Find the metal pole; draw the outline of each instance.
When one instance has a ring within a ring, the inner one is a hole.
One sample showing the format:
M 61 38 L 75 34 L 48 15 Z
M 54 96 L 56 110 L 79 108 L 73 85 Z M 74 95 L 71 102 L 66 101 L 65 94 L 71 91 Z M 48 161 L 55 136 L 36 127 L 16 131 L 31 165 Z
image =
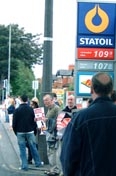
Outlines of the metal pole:
M 9 52 L 8 59 L 8 85 L 7 92 L 10 96 L 10 74 L 11 60 L 11 23 L 9 26 L 9 50 L 8 54 Z
M 51 93 L 52 91 L 52 50 L 53 34 L 53 0 L 45 0 L 45 12 L 44 29 L 44 45 L 43 62 L 43 73 L 42 84 L 42 88 L 40 104 L 43 105 L 43 100 L 42 100 L 44 95 L 47 93 Z
M 34 90 L 34 97 L 36 97 L 36 87 Z

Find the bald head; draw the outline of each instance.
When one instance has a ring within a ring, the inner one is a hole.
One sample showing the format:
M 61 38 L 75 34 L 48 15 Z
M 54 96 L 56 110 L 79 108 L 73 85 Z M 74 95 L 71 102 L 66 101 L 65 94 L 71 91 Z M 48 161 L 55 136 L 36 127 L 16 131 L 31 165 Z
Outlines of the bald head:
M 100 73 L 96 76 L 97 80 L 99 80 L 100 83 L 104 85 L 107 85 L 110 81 L 111 80 L 110 76 L 105 73 Z
M 74 95 L 69 95 L 67 99 L 67 103 L 69 108 L 73 108 L 75 105 L 75 99 Z
M 102 96 L 106 96 L 110 94 L 112 92 L 113 88 L 113 83 L 112 79 L 109 74 L 102 72 L 98 72 L 100 73 L 95 74 L 92 79 L 92 88 L 94 89 L 95 93 Z

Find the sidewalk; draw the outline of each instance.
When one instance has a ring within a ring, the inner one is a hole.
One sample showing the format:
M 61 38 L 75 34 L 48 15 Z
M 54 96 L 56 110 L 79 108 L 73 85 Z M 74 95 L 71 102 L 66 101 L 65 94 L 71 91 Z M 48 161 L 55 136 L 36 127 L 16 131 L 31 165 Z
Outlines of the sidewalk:
M 20 163 L 20 159 L 19 148 L 17 143 L 17 139 L 12 129 L 9 128 L 9 123 L 5 123 L 5 120 L 4 115 L 1 111 L 3 110 L 0 110 L 0 120 L 9 138 L 11 142 L 13 148 L 15 152 L 15 156 L 16 154 L 19 160 L 19 164 Z M 30 165 L 29 166 L 29 171 L 27 172 L 27 176 L 29 172 L 29 175 L 31 176 L 30 174 L 32 173 L 33 176 L 35 175 L 40 176 L 44 176 L 44 171 L 49 169 L 49 165 L 47 165 L 47 164 L 40 168 L 36 168 L 34 165 L 34 164 Z M 14 167 L 16 171 L 16 167 L 14 165 Z M 20 165 L 19 166 L 20 168 Z M 17 169 L 18 171 L 18 168 Z

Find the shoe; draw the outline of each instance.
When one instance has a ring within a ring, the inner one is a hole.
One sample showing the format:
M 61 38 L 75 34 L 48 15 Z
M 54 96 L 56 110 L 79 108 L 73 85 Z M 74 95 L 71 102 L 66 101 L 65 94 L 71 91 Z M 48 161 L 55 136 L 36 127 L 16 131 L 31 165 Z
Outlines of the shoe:
M 46 171 L 43 173 L 46 174 L 48 176 L 58 176 L 59 174 L 54 172 Z
M 61 172 L 59 176 L 64 176 L 63 172 L 62 174 Z
M 41 163 L 41 166 L 45 165 L 44 164 L 43 160 Z
M 33 164 L 32 161 L 28 161 L 28 164 Z
M 45 169 L 44 174 L 46 174 L 51 171 L 48 170 L 46 170 Z
M 19 167 L 19 170 L 28 171 L 28 168 L 23 168 Z
M 43 167 L 44 163 L 43 160 L 40 165 L 36 165 L 36 167 Z

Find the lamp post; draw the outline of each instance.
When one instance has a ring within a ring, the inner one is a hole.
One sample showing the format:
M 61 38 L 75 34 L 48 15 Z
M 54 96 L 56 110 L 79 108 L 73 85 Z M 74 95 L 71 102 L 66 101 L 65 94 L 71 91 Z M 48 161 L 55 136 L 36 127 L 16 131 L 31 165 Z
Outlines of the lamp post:
M 9 44 L 8 57 L 8 81 L 7 92 L 10 96 L 10 74 L 11 60 L 11 23 L 9 26 Z

